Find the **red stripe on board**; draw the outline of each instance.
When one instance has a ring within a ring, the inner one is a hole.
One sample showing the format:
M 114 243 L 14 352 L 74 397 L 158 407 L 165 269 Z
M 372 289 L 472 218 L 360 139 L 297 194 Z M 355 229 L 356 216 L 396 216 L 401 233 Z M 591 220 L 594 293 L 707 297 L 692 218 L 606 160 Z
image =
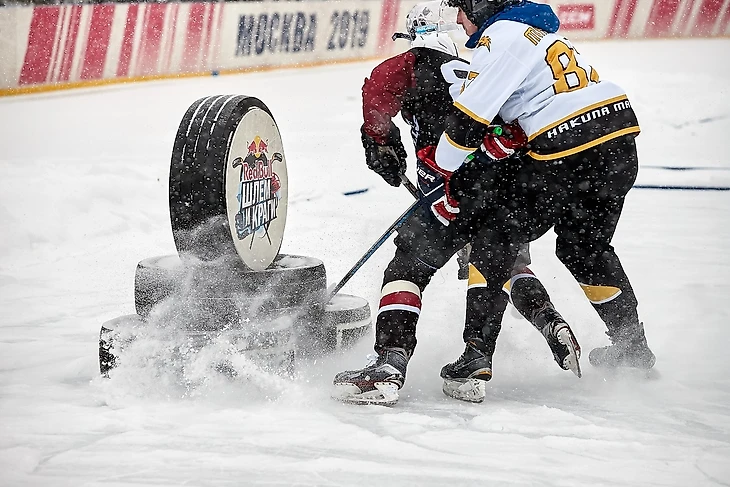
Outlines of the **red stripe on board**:
M 414 293 L 406 291 L 401 291 L 388 294 L 382 297 L 378 306 L 381 308 L 385 306 L 397 304 L 415 307 L 421 310 L 421 299 Z
M 50 63 L 56 28 L 59 19 L 61 8 L 54 6 L 34 7 L 29 31 L 27 48 L 18 81 L 20 85 L 46 82 Z
M 212 63 L 214 68 L 218 68 L 219 49 L 220 43 L 221 28 L 222 24 L 223 10 L 225 3 L 220 1 L 216 6 L 216 13 L 217 19 L 216 24 L 216 28 L 215 32 L 216 36 L 212 44 L 206 48 L 206 49 L 210 55 L 211 53 L 213 57 L 213 61 L 208 63 L 208 68 Z
M 116 76 L 119 77 L 125 77 L 129 75 L 129 65 L 130 65 L 137 19 L 139 4 L 130 4 L 127 11 L 127 15 L 123 37 L 117 69 Z
M 383 0 L 380 27 L 380 35 L 378 41 L 378 47 L 379 51 L 386 50 L 386 47 L 391 40 L 395 25 L 398 19 L 399 1 L 395 0 Z
M 61 59 L 63 56 L 63 52 L 62 48 L 65 42 L 64 28 L 67 32 L 71 9 L 70 7 L 61 7 L 61 12 L 54 37 L 54 42 L 52 54 L 52 62 L 48 71 L 47 81 L 55 81 L 58 76 L 58 72 L 60 69 Z
M 699 36 L 711 36 L 715 23 L 720 15 L 724 0 L 704 0 L 701 5 L 694 26 L 689 34 Z
M 146 5 L 144 5 L 141 11 L 142 15 L 141 24 L 141 30 L 138 36 L 139 42 L 135 44 L 133 50 L 133 54 L 135 54 L 135 65 L 130 67 L 130 74 L 135 75 L 139 73 L 139 69 L 141 54 L 141 50 L 145 43 L 145 36 L 147 25 L 149 18 L 149 11 Z
M 199 70 L 198 62 L 203 29 L 204 15 L 207 4 L 201 3 L 192 3 L 190 6 L 184 50 L 182 54 L 181 71 L 186 72 Z
M 688 21 L 692 19 L 692 14 L 696 0 L 688 0 L 688 4 L 684 11 L 679 18 L 679 24 L 676 29 L 672 34 L 682 36 L 686 33 L 685 32 Z
M 139 49 L 139 55 L 137 59 L 137 69 L 134 75 L 148 75 L 157 73 L 157 64 L 159 59 L 165 14 L 169 4 L 155 4 L 146 4 L 145 15 L 145 21 L 143 25 L 142 38 Z
M 615 37 L 617 30 L 617 25 L 619 20 L 621 9 L 623 5 L 625 0 L 616 0 L 613 11 L 610 18 L 608 28 L 606 33 L 606 37 Z
M 617 34 L 622 37 L 627 37 L 632 23 L 638 1 L 639 0 L 630 0 L 630 3 L 624 17 L 624 21 L 620 29 Z
M 64 44 L 63 54 L 58 80 L 63 81 L 67 81 L 69 80 L 79 28 L 81 18 L 82 8 L 80 5 L 76 5 L 71 8 L 69 26 Z
M 666 36 L 671 34 L 670 30 L 674 20 L 678 12 L 681 0 L 654 0 L 651 12 L 645 31 L 645 36 L 650 37 L 659 37 Z
M 205 14 L 205 40 L 203 45 L 202 60 L 202 64 L 201 68 L 207 67 L 208 52 L 208 48 L 210 44 L 210 40 L 212 35 L 213 17 L 215 5 L 214 3 L 208 3 Z
M 180 5 L 179 3 L 172 3 L 170 9 L 170 19 L 169 23 L 170 27 L 170 31 L 166 37 L 166 51 L 164 54 L 164 71 L 169 72 L 174 45 L 178 12 Z
M 722 19 L 720 20 L 719 27 L 718 35 L 724 36 L 730 23 L 730 2 L 726 7 Z
M 84 56 L 80 77 L 82 80 L 102 78 L 110 37 L 115 7 L 114 4 L 101 4 L 92 6 L 90 25 L 86 50 Z

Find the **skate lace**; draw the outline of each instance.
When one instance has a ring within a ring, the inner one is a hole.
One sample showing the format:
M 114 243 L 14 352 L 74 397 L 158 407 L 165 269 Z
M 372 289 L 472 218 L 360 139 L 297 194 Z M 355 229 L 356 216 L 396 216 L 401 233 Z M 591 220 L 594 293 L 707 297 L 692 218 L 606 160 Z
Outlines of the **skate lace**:
M 463 365 L 467 363 L 468 361 L 467 356 L 468 350 L 465 350 L 452 364 L 453 366 L 458 367 Z
M 454 369 L 456 369 L 460 368 L 465 365 L 466 361 L 464 357 L 464 354 L 463 354 L 455 360 L 451 365 Z
M 366 356 L 367 363 L 365 367 L 370 367 L 376 365 L 380 357 L 379 355 L 374 353 L 371 353 Z

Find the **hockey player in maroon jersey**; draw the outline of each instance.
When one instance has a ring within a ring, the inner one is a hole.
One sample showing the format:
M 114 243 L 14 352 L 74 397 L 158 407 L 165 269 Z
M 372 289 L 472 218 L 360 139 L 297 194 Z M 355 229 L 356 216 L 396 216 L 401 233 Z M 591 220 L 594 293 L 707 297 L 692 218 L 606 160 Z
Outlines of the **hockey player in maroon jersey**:
M 441 13 L 440 2 L 426 2 L 413 8 L 406 19 L 407 34 L 395 34 L 410 40 L 412 49 L 386 60 L 376 67 L 363 86 L 363 124 L 361 131 L 368 166 L 380 175 L 391 185 L 398 186 L 406 169 L 406 155 L 399 131 L 391 120 L 399 111 L 410 126 L 416 152 L 424 153 L 432 152 L 444 129 L 447 118 L 454 110 L 453 101 L 468 76 L 469 64 L 458 57 L 455 44 L 443 31 L 445 21 Z M 481 328 L 491 306 L 506 307 L 509 293 L 515 307 L 545 337 L 556 361 L 564 369 L 571 370 L 580 377 L 580 348 L 570 328 L 553 306 L 546 290 L 527 266 L 530 262 L 529 249 L 525 244 L 520 250 L 504 293 L 493 303 L 486 302 L 484 292 L 486 280 L 475 266 L 469 265 L 465 337 L 473 328 Z M 386 273 L 376 328 L 375 350 L 380 358 L 409 358 L 415 346 L 415 323 L 409 323 L 420 308 L 420 290 L 412 283 L 390 282 Z M 382 374 L 391 375 L 390 366 L 382 360 L 361 371 L 345 372 L 334 378 L 341 400 L 359 403 L 393 403 L 393 394 L 384 394 L 375 385 Z M 398 245 L 403 248 L 411 240 L 421 238 L 419 229 L 430 217 L 426 215 L 399 232 Z M 472 391 L 444 390 L 448 394 L 461 399 L 478 402 L 484 399 L 485 390 L 482 386 L 476 393 Z M 419 183 L 428 178 L 430 172 L 418 162 Z M 482 253 L 481 239 L 474 241 L 474 254 L 477 259 Z M 479 373 L 486 381 L 491 377 L 491 364 Z M 406 343 L 405 347 L 390 347 L 391 343 Z M 420 188 L 427 191 L 430 185 L 427 180 Z M 405 377 L 405 369 L 398 373 Z M 498 333 L 499 323 L 494 328 Z M 412 294 L 407 288 L 414 288 Z

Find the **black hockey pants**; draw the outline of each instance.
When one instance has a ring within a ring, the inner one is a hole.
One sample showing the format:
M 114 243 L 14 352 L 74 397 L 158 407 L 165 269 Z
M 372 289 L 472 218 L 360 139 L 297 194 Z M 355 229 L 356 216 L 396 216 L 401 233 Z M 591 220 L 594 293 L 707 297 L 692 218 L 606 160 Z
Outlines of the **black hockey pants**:
M 468 306 L 463 339 L 476 337 L 492 343 L 499 333 L 508 297 L 500 289 L 508 278 L 521 244 L 536 239 L 554 225 L 558 236 L 556 254 L 580 284 L 610 331 L 632 330 L 638 323 L 636 299 L 627 277 L 610 243 L 622 209 L 625 196 L 635 180 L 638 164 L 633 136 L 624 136 L 589 150 L 552 162 L 528 161 L 519 165 L 513 162 L 508 169 L 495 174 L 486 198 L 462 201 L 460 216 L 448 227 L 444 227 L 433 218 L 428 207 L 417 213 L 399 233 L 396 239 L 397 252 L 385 272 L 383 285 L 398 280 L 411 281 L 423 291 L 433 275 L 466 243 L 473 243 L 471 262 L 486 277 L 486 287 L 481 289 L 479 301 Z M 376 350 L 382 347 L 400 347 L 412 352 L 416 344 L 415 332 L 418 315 L 406 310 L 379 312 L 376 327 Z
M 553 186 L 547 189 L 556 196 L 556 202 L 553 206 L 553 215 L 557 237 L 555 253 L 582 287 L 586 295 L 610 332 L 629 336 L 637 333 L 640 327 L 637 311 L 637 300 L 629 280 L 611 243 L 622 211 L 626 195 L 633 185 L 638 171 L 638 160 L 633 135 L 626 135 L 546 166 L 546 176 Z
M 400 229 L 396 238 L 396 253 L 384 274 L 383 287 L 396 281 L 409 281 L 423 291 L 436 271 L 445 265 L 457 251 L 468 243 L 472 244 L 470 261 L 486 278 L 486 287 L 470 295 L 463 339 L 480 338 L 493 343 L 500 331 L 502 318 L 509 297 L 501 290 L 504 283 L 509 280 L 513 266 L 523 243 L 533 240 L 548 230 L 553 223 L 543 219 L 544 185 L 539 177 L 529 181 L 535 175 L 531 161 L 510 160 L 501 162 L 495 171 L 488 171 L 473 182 L 481 191 L 478 198 L 466 198 L 461 200 L 459 217 L 447 227 L 438 222 L 427 207 L 423 208 Z M 384 347 L 397 347 L 412 351 L 416 344 L 415 332 L 418 314 L 404 309 L 391 309 L 381 306 L 376 323 L 376 351 Z

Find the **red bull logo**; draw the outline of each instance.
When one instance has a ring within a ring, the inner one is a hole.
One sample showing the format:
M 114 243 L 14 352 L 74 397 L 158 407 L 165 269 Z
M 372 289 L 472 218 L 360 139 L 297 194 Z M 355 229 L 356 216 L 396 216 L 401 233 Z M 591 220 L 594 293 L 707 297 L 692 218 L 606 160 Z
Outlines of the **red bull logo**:
M 258 136 L 256 136 L 249 146 L 248 150 L 250 154 L 260 155 L 261 154 L 267 152 L 268 145 Z
M 238 196 L 239 209 L 235 217 L 236 232 L 239 239 L 243 239 L 250 235 L 260 234 L 268 237 L 268 226 L 277 216 L 278 203 L 281 197 L 280 193 L 281 185 L 280 180 L 273 169 L 273 163 L 284 160 L 281 153 L 272 154 L 270 160 L 268 154 L 268 144 L 257 135 L 248 146 L 248 154 L 244 157 L 236 157 L 232 162 L 232 168 L 240 168 Z

